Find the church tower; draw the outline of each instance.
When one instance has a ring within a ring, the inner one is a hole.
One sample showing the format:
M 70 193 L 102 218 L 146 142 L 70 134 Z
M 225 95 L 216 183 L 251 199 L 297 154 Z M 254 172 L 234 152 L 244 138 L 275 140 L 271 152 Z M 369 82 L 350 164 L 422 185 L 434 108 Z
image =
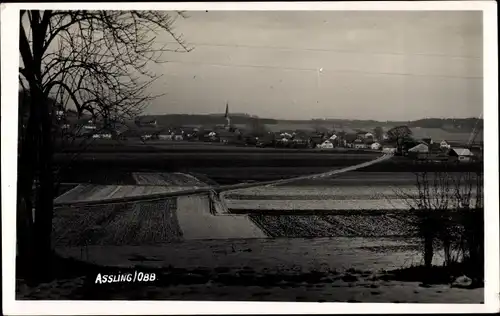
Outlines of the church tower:
M 226 127 L 225 125 L 226 130 L 229 130 L 231 126 L 231 122 L 229 114 L 228 103 L 226 103 L 225 117 L 226 121 Z

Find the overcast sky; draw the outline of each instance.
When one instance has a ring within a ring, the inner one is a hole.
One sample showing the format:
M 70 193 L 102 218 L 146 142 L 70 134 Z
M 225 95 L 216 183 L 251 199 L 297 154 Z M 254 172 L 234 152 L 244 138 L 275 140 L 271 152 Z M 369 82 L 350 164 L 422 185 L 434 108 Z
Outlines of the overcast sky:
M 227 100 L 231 112 L 243 112 L 264 117 L 291 119 L 330 118 L 390 120 L 410 120 L 428 117 L 468 117 L 481 115 L 483 99 L 482 42 L 482 12 L 401 11 L 397 12 L 356 11 L 278 12 L 263 11 L 215 12 L 188 12 L 189 18 L 176 22 L 176 29 L 195 50 L 188 53 L 170 53 L 164 57 L 171 62 L 155 67 L 156 74 L 163 74 L 154 87 L 154 91 L 167 94 L 152 103 L 146 112 L 150 114 L 183 113 L 223 113 Z

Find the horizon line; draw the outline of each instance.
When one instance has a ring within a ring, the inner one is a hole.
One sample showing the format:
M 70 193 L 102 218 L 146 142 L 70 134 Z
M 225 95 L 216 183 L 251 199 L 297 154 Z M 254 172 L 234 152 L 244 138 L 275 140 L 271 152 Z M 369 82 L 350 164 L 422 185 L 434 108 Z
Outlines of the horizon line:
M 255 115 L 239 112 L 241 113 L 235 113 L 231 116 L 236 117 L 243 117 L 263 119 L 267 119 L 281 121 L 312 121 L 316 120 L 321 121 L 331 121 L 335 120 L 354 121 L 367 121 L 382 122 L 413 122 L 421 120 L 430 120 L 434 119 L 445 120 L 461 120 L 470 119 L 483 120 L 483 118 L 479 117 L 472 116 L 468 117 L 426 117 L 415 119 L 406 120 L 400 119 L 385 120 L 369 119 L 338 118 L 322 118 L 292 119 L 269 117 L 263 117 Z M 201 113 L 197 114 L 193 113 L 180 113 L 158 114 L 141 114 L 136 117 L 153 116 L 168 116 L 175 115 L 198 116 L 210 116 L 221 115 L 222 118 L 226 114 L 222 113 Z

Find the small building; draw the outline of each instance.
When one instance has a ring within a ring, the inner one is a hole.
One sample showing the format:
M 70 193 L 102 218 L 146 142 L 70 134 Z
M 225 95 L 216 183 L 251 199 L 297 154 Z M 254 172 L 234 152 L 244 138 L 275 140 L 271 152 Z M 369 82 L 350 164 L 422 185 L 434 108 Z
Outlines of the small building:
M 332 149 L 333 147 L 333 145 L 331 141 L 329 140 L 327 140 L 323 142 L 320 146 L 321 149 Z
M 358 138 L 359 139 L 354 140 L 352 144 L 352 148 L 359 149 L 363 149 L 367 148 L 367 146 L 364 142 L 364 141 Z
M 430 152 L 429 145 L 423 142 L 422 142 L 417 145 L 411 148 L 407 151 L 409 157 L 410 157 L 418 159 L 427 159 L 429 155 Z
M 382 146 L 380 143 L 376 142 L 373 142 L 375 143 L 372 143 L 370 148 L 373 150 L 379 150 L 383 147 Z
M 294 137 L 293 141 L 293 146 L 297 148 L 305 148 L 309 146 L 309 142 L 306 138 L 300 137 Z
M 413 147 L 408 150 L 409 153 L 428 153 L 429 151 L 429 146 L 425 143 L 421 143 Z
M 458 162 L 468 162 L 472 161 L 474 156 L 472 152 L 469 149 L 465 148 L 451 148 L 448 154 L 452 159 L 457 161 Z
M 451 147 L 446 140 L 442 140 L 440 143 L 440 147 L 442 148 L 449 149 Z

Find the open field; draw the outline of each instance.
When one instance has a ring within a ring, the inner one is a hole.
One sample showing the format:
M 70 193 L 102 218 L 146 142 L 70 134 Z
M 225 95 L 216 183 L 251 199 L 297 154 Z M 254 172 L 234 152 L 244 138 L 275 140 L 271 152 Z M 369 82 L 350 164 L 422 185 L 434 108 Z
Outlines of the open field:
M 420 264 L 422 260 L 418 251 L 420 246 L 411 223 L 414 216 L 381 214 L 370 216 L 353 214 L 343 215 L 313 214 L 217 214 L 212 211 L 209 196 L 198 195 L 173 198 L 152 202 L 139 202 L 81 207 L 57 207 L 54 216 L 54 243 L 56 252 L 63 257 L 99 265 L 95 273 L 86 272 L 34 288 L 25 287 L 19 280 L 17 299 L 136 299 L 240 300 L 337 302 L 341 301 L 362 302 L 478 303 L 483 301 L 483 289 L 455 289 L 446 280 L 434 285 L 423 285 L 417 280 L 403 280 L 386 271 Z M 384 196 L 391 199 L 392 186 L 411 191 L 414 175 L 410 173 L 348 172 L 335 178 L 312 181 L 304 180 L 286 185 L 231 191 L 224 195 L 225 201 L 265 199 L 265 203 L 287 199 L 293 203 L 302 200 L 342 200 Z M 131 172 L 130 177 L 141 194 L 160 188 L 171 189 L 177 186 L 206 185 L 205 181 L 189 175 Z M 95 274 L 126 269 L 155 272 L 158 280 L 141 290 L 131 284 L 95 286 Z M 118 194 L 135 194 L 126 186 L 105 187 L 84 185 L 85 190 L 66 193 L 81 198 L 88 196 L 101 198 Z M 434 259 L 435 264 L 442 264 L 442 255 L 439 250 Z
M 98 153 L 155 153 L 184 152 L 188 153 L 193 152 L 214 152 L 218 153 L 223 152 L 228 152 L 237 153 L 242 152 L 271 153 L 350 153 L 377 152 L 370 149 L 337 148 L 327 149 L 313 149 L 303 148 L 299 149 L 289 148 L 265 148 L 241 145 L 228 145 L 221 143 L 217 143 L 193 141 L 169 141 L 151 140 L 144 142 L 137 140 L 128 140 L 124 141 L 110 140 L 89 140 L 84 142 L 80 141 L 73 145 L 66 145 L 57 147 L 56 152 L 63 153 L 85 152 Z M 81 150 L 84 146 L 85 150 Z
M 280 159 L 253 158 L 243 155 L 236 157 L 221 157 L 215 160 L 205 160 L 202 156 L 196 157 L 185 155 L 174 159 L 147 157 L 137 160 L 124 161 L 116 160 L 109 156 L 107 160 L 77 160 L 71 163 L 59 161 L 58 165 L 62 168 L 59 177 L 62 182 L 74 182 L 104 184 L 137 184 L 131 174 L 136 171 L 155 173 L 170 172 L 181 172 L 189 174 L 201 175 L 201 177 L 210 179 L 221 184 L 230 184 L 251 181 L 264 181 L 289 178 L 299 176 L 325 172 L 371 160 L 371 158 L 355 160 L 347 159 L 343 160 L 329 159 L 295 159 L 291 157 Z M 365 179 L 369 182 L 392 183 L 415 182 L 415 176 L 411 172 L 421 172 L 426 171 L 430 173 L 440 171 L 452 173 L 461 172 L 475 172 L 483 169 L 483 163 L 462 164 L 445 166 L 433 165 L 417 165 L 408 160 L 393 157 L 389 160 L 365 167 L 357 171 L 349 172 L 354 178 Z M 323 179 L 317 179 L 314 183 L 336 184 Z M 342 182 L 347 185 L 350 181 L 358 186 L 357 180 L 346 180 Z M 387 173 L 382 179 L 377 175 L 382 173 Z M 376 176 L 370 177 L 371 172 Z M 408 179 L 403 181 L 401 177 Z
M 134 171 L 157 172 L 179 172 L 200 174 L 222 184 L 238 183 L 244 181 L 264 181 L 324 172 L 361 163 L 375 159 L 381 154 L 369 153 L 329 153 L 325 152 L 313 153 L 282 153 L 270 151 L 264 154 L 255 152 L 239 153 L 232 152 L 222 153 L 184 153 L 180 152 L 166 153 L 83 153 L 74 158 L 72 154 L 56 154 L 55 159 L 56 166 L 63 168 L 60 176 L 63 182 L 88 182 L 106 184 L 135 184 L 129 173 Z M 405 157 L 392 157 L 392 158 L 370 166 L 363 167 L 360 171 L 377 173 L 382 172 L 430 172 L 442 171 L 451 172 L 474 172 L 484 169 L 481 162 L 475 163 L 453 164 L 448 165 L 417 163 Z
M 211 201 L 206 195 L 187 196 L 167 198 L 154 202 L 143 201 L 111 204 L 104 206 L 71 207 L 67 206 L 57 208 L 55 219 L 62 232 L 73 225 L 75 231 L 87 226 L 101 231 L 95 236 L 102 236 L 104 222 L 110 225 L 112 219 L 119 214 L 127 214 L 133 225 L 139 225 L 156 211 L 170 218 L 178 218 L 178 229 L 168 240 L 182 236 L 189 238 L 229 238 L 284 237 L 380 236 L 411 236 L 410 222 L 415 215 L 400 212 L 409 209 L 411 201 L 401 199 L 403 194 L 416 196 L 418 192 L 412 183 L 412 173 L 400 174 L 396 182 L 389 186 L 385 183 L 377 183 L 376 179 L 390 176 L 390 173 L 371 174 L 372 184 L 368 183 L 369 176 L 363 176 L 362 172 L 358 178 L 347 172 L 336 179 L 325 179 L 322 184 L 292 184 L 258 187 L 228 191 L 222 194 L 222 203 L 216 204 L 218 209 L 212 210 Z M 81 185 L 57 198 L 56 202 L 69 203 L 74 202 L 102 200 L 137 195 L 146 197 L 151 194 L 189 189 L 194 185 L 207 185 L 191 176 L 186 177 L 174 173 L 171 178 L 166 174 L 146 174 L 138 172 L 133 174 L 134 178 L 143 181 L 142 185 L 126 186 Z M 146 240 L 128 239 L 126 243 L 154 243 L 162 240 Z M 105 233 L 115 236 L 125 233 L 115 232 L 111 228 Z M 146 227 L 145 230 L 164 231 L 163 228 Z M 165 181 L 170 184 L 158 185 L 158 180 Z M 258 230 L 253 223 L 261 229 L 262 233 L 251 233 Z M 114 240 L 114 236 L 98 240 Z M 347 180 L 351 184 L 346 186 L 341 183 Z M 78 242 L 84 235 L 73 238 Z M 126 224 L 115 225 L 122 229 Z M 83 229 L 80 233 L 85 235 L 87 229 Z M 361 216 L 360 210 L 365 210 Z M 97 238 L 89 237 L 91 241 Z M 354 185 L 356 178 L 358 185 Z
M 440 142 L 443 140 L 450 142 L 464 143 L 464 144 L 468 143 L 472 133 L 472 131 L 468 132 L 447 130 L 440 128 L 429 128 L 413 127 L 411 129 L 413 133 L 413 137 L 418 139 L 427 138 L 432 138 L 436 142 Z M 477 134 L 475 141 L 477 142 L 483 142 L 483 131 Z

